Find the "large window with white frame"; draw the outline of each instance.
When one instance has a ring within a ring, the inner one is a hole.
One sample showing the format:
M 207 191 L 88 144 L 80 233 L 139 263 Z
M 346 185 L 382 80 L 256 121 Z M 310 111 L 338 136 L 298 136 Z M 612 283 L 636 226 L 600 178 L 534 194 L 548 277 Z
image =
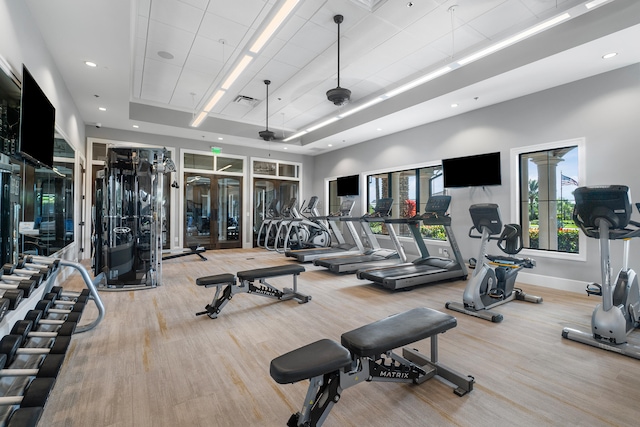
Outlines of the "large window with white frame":
M 584 139 L 581 138 L 512 149 L 512 170 L 518 179 L 518 185 L 514 185 L 513 191 L 517 194 L 511 199 L 516 201 L 515 216 L 523 231 L 523 246 L 527 249 L 535 250 L 537 254 L 549 253 L 555 256 L 575 256 L 581 254 L 581 248 L 585 248 L 584 237 L 573 221 L 572 215 L 575 202 L 572 192 L 585 180 L 584 161 Z

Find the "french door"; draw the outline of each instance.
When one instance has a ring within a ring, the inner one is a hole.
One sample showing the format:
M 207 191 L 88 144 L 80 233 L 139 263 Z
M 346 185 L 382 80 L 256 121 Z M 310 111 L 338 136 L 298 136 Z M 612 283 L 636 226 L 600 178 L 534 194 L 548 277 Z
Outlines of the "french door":
M 185 173 L 184 177 L 185 199 L 185 234 L 184 239 L 186 247 L 201 246 L 208 249 L 242 248 L 241 235 L 241 223 L 242 179 L 238 177 L 231 177 L 208 174 Z

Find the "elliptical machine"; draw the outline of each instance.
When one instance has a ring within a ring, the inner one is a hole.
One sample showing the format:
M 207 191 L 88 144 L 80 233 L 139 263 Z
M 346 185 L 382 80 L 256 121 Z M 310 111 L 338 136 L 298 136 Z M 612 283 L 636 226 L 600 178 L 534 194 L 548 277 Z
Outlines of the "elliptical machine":
M 629 243 L 631 238 L 640 236 L 640 223 L 631 220 L 632 208 L 629 187 L 621 185 L 580 187 L 574 191 L 575 203 L 573 220 L 588 237 L 599 239 L 601 264 L 602 285 L 595 283 L 588 284 L 586 290 L 588 295 L 602 296 L 602 303 L 597 305 L 592 313 L 590 333 L 570 328 L 563 328 L 562 337 L 639 359 L 640 359 L 640 347 L 628 343 L 628 335 L 636 328 L 640 327 L 640 293 L 636 273 L 628 267 Z M 616 277 L 615 284 L 611 283 L 610 240 L 623 240 L 623 266 Z
M 522 233 L 519 224 L 505 224 L 503 229 L 498 204 L 487 203 L 471 205 L 469 209 L 473 223 L 469 231 L 469 237 L 482 239 L 474 271 L 471 278 L 468 282 L 463 295 L 463 303 L 449 302 L 445 303 L 446 308 L 494 322 L 499 322 L 503 320 L 502 314 L 491 311 L 493 307 L 506 303 L 515 299 L 535 303 L 541 303 L 543 298 L 526 294 L 520 289 L 515 287 L 517 273 L 524 268 L 533 268 L 535 264 L 535 259 L 515 257 L 522 249 Z M 506 256 L 499 256 L 486 254 L 486 246 L 490 240 L 497 240 L 497 245 Z

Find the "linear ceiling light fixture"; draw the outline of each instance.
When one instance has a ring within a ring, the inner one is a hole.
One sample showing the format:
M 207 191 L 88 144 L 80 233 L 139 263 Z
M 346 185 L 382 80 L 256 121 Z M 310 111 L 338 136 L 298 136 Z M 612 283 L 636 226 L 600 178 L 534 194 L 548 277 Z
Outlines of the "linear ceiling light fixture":
M 258 53 L 288 16 L 300 0 L 287 0 L 258 37 L 249 50 L 253 53 Z
M 599 6 L 610 1 L 611 0 L 595 0 L 585 4 L 585 6 L 587 9 L 591 9 Z
M 222 89 L 227 91 L 249 64 L 252 61 L 253 57 L 249 55 L 245 55 L 239 63 L 235 67 L 221 86 L 221 90 Z
M 307 130 L 303 130 L 288 137 L 282 140 L 285 142 L 288 142 L 292 140 L 296 139 L 308 133 L 308 131 Z
M 310 127 L 303 131 L 289 137 L 284 141 L 288 141 L 299 137 L 305 134 L 316 130 L 363 110 L 392 97 L 396 96 L 444 75 L 460 67 L 496 52 L 500 50 L 550 28 L 580 14 L 584 13 L 584 9 L 581 10 L 574 8 L 571 13 L 566 12 L 541 23 L 504 40 L 427 74 L 389 91 L 373 99 L 320 123 Z M 614 0 L 595 0 L 585 5 L 587 10 L 594 8 L 602 4 Z
M 243 72 L 253 59 L 255 54 L 257 54 L 264 46 L 284 21 L 291 13 L 300 0 L 285 0 L 279 9 L 255 40 L 249 49 L 249 53 L 245 54 L 228 75 L 220 87 L 210 99 L 202 110 L 192 121 L 190 127 L 198 127 L 204 120 L 212 109 Z
M 469 63 L 491 54 L 506 47 L 521 41 L 537 33 L 541 32 L 566 20 L 572 17 L 569 13 L 564 13 L 519 33 L 500 42 L 495 44 L 457 61 L 461 65 L 465 65 Z

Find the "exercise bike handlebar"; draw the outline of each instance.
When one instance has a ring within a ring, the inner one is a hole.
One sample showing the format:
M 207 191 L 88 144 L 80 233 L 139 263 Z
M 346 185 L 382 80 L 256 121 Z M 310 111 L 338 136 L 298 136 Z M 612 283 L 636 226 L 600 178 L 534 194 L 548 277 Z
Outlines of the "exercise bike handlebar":
M 523 248 L 522 234 L 519 230 L 519 227 L 515 224 L 505 224 L 500 235 L 495 238 L 496 234 L 491 234 L 489 227 L 482 226 L 482 230 L 487 230 L 487 241 L 494 240 L 498 241 L 497 245 L 505 254 L 514 255 L 520 252 Z M 481 239 L 484 235 L 477 233 L 473 233 L 474 230 L 478 231 L 476 226 L 472 226 L 469 230 L 468 234 L 470 238 Z

